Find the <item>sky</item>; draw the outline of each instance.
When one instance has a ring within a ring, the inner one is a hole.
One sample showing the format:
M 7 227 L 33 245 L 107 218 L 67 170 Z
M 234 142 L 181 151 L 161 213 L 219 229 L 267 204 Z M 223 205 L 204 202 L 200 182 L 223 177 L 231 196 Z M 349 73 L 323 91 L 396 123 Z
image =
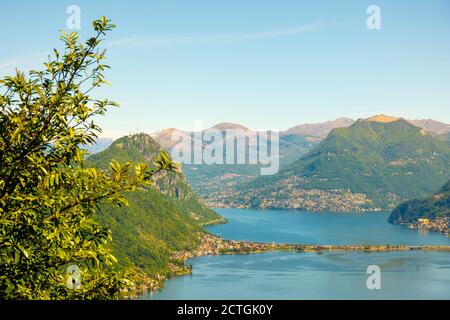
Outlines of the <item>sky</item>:
M 270 1 L 266 0 L 189 1 L 183 0 L 139 1 L 13 1 L 3 2 L 0 7 L 0 78 L 13 73 L 15 69 L 39 68 L 53 48 L 60 48 L 59 29 L 67 30 L 68 6 L 73 5 L 80 7 L 80 35 L 85 38 L 92 34 L 91 21 L 105 14 L 118 26 L 105 41 L 110 69 L 105 75 L 112 85 L 96 92 L 94 97 L 106 97 L 121 104 L 120 108 L 111 110 L 99 120 L 104 136 L 116 137 L 135 132 L 150 132 L 171 127 L 190 130 L 200 123 L 204 129 L 220 122 L 235 122 L 254 129 L 285 129 L 302 123 L 321 122 L 339 117 L 362 118 L 380 114 L 416 119 L 429 118 L 450 123 L 450 0 L 395 1 L 365 0 Z M 370 30 L 367 26 L 369 5 L 378 5 L 381 15 L 381 29 Z

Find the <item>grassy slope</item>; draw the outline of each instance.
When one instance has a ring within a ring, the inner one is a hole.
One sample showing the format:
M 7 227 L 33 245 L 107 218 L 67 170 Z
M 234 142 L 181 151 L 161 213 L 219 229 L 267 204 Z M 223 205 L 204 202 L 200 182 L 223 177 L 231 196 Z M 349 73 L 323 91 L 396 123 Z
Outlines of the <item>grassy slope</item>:
M 202 232 L 201 225 L 221 218 L 218 214 L 202 205 L 191 191 L 183 174 L 169 173 L 161 175 L 156 182 L 156 186 L 140 191 L 130 193 L 126 195 L 130 205 L 122 208 L 101 208 L 98 214 L 98 220 L 112 230 L 114 252 L 123 266 L 132 266 L 140 268 L 152 273 L 158 272 L 162 273 L 167 271 L 167 264 L 171 261 L 170 256 L 174 251 L 194 248 L 198 243 L 197 233 Z M 107 167 L 112 158 L 120 162 L 131 161 L 150 161 L 159 153 L 160 147 L 150 136 L 142 134 L 116 140 L 109 148 L 88 158 L 88 164 L 101 168 Z

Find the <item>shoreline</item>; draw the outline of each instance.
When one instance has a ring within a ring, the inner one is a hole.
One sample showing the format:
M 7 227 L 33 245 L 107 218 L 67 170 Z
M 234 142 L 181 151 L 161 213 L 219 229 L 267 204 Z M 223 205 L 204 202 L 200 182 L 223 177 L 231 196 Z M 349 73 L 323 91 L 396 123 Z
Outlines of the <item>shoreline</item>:
M 228 220 L 226 218 L 222 217 L 211 221 L 206 222 L 201 225 L 201 227 L 211 226 L 223 224 L 228 223 Z
M 139 284 L 139 289 L 135 290 L 130 290 L 128 298 L 134 299 L 150 292 L 155 292 L 164 287 L 164 284 L 169 278 L 191 274 L 192 270 L 190 266 L 186 264 L 187 260 L 198 257 L 212 255 L 226 255 L 235 254 L 239 255 L 256 254 L 260 254 L 270 252 L 279 252 L 314 253 L 343 251 L 378 252 L 403 251 L 419 251 L 450 252 L 450 245 L 418 245 L 414 246 L 408 245 L 391 245 L 387 244 L 381 245 L 323 245 L 301 244 L 269 243 L 263 243 L 247 241 L 231 240 L 225 240 L 217 236 L 208 233 L 200 234 L 200 244 L 196 249 L 189 251 L 175 252 L 172 257 L 174 263 L 170 264 L 168 275 L 156 275 L 157 281 L 151 278 L 147 275 L 142 278 L 150 279 L 150 283 L 143 283 Z
M 427 222 L 425 223 L 419 221 L 413 222 L 401 222 L 397 224 L 400 225 L 407 227 L 408 229 L 423 230 L 440 233 L 446 236 L 450 236 L 450 222 L 449 218 L 437 218 L 439 219 L 432 220 L 426 219 Z
M 174 259 L 181 259 L 185 261 L 190 258 L 208 255 L 235 254 L 244 254 L 270 252 L 278 251 L 297 252 L 311 252 L 334 251 L 367 251 L 371 252 L 390 251 L 411 251 L 415 250 L 426 251 L 450 251 L 450 245 L 401 245 L 379 244 L 372 245 L 368 244 L 358 245 L 327 245 L 305 244 L 268 243 L 236 240 L 225 240 L 217 236 L 209 234 L 206 234 L 201 236 L 201 246 L 192 252 L 179 252 L 174 255 Z

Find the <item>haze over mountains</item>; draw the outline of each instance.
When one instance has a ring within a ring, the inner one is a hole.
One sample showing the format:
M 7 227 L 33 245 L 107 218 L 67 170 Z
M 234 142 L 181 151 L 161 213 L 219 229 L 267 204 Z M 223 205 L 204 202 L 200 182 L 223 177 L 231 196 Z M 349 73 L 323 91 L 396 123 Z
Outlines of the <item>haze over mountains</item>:
M 432 120 L 406 120 L 380 115 L 367 119 L 354 120 L 347 118 L 340 118 L 322 123 L 302 124 L 280 132 L 280 173 L 272 177 L 260 177 L 259 165 L 215 164 L 184 164 L 183 170 L 192 189 L 211 206 L 265 207 L 284 208 L 299 208 L 311 210 L 331 210 L 336 211 L 369 210 L 391 208 L 408 199 L 428 195 L 438 189 L 438 184 L 443 184 L 448 177 L 448 151 L 450 131 L 450 125 Z M 164 149 L 171 150 L 177 142 L 173 140 L 173 135 L 182 135 L 196 138 L 191 132 L 171 128 L 156 132 L 151 135 Z M 236 123 L 221 123 L 211 128 L 223 132 L 231 129 L 238 130 L 248 136 L 256 132 Z M 203 148 L 209 147 L 202 141 L 198 144 Z M 253 189 L 254 193 L 245 191 L 245 186 Z
M 306 141 L 313 143 L 321 141 L 335 128 L 348 127 L 356 121 L 349 118 L 342 117 L 334 120 L 324 122 L 300 124 L 286 130 L 280 131 L 280 135 L 285 140 L 289 141 L 298 139 L 299 136 Z M 193 131 L 186 131 L 174 128 L 168 128 L 150 134 L 152 138 L 160 144 L 165 149 L 170 150 L 176 142 L 171 139 L 173 134 L 180 135 L 190 135 Z M 450 124 L 445 123 L 429 119 L 423 119 L 419 120 L 406 120 L 413 124 L 424 129 L 428 132 L 445 135 L 450 134 Z M 108 137 L 103 137 L 98 139 L 96 144 L 86 147 L 91 154 L 97 153 L 107 148 L 114 140 Z M 221 123 L 209 128 L 223 131 L 229 129 L 239 129 L 245 131 L 252 130 L 242 125 L 233 123 Z
M 303 137 L 306 140 L 312 142 L 318 142 L 322 140 L 335 128 L 343 128 L 351 126 L 356 121 L 349 118 L 342 117 L 334 120 L 324 122 L 300 124 L 283 131 L 280 131 L 280 137 L 284 137 L 292 135 Z M 424 129 L 429 132 L 439 134 L 446 134 L 450 133 L 450 124 L 445 123 L 429 119 L 423 119 L 419 120 L 405 120 L 414 125 Z M 151 136 L 166 149 L 171 148 L 175 143 L 171 138 L 172 134 L 177 133 L 181 135 L 186 134 L 192 134 L 192 131 L 185 131 L 174 128 L 168 128 L 152 133 Z M 229 123 L 221 123 L 207 129 L 216 129 L 221 131 L 235 129 L 246 131 L 252 131 L 252 130 L 240 124 L 227 122 Z
M 296 154 L 301 156 L 305 153 L 305 149 L 308 149 L 322 140 L 335 128 L 345 128 L 350 126 L 355 123 L 355 120 L 348 118 L 342 117 L 335 120 L 318 123 L 312 123 L 300 124 L 286 130 L 279 132 L 281 143 L 285 142 L 287 146 L 292 147 L 297 150 Z M 193 131 L 185 131 L 174 128 L 169 128 L 158 131 L 151 134 L 152 138 L 156 140 L 163 148 L 170 150 L 178 142 L 171 137 L 176 136 L 193 136 Z M 450 134 L 450 124 L 448 124 L 429 119 L 423 119 L 421 120 L 405 120 L 412 124 L 421 128 L 428 132 L 441 135 L 445 135 Z M 221 131 L 232 130 L 241 130 L 243 134 L 250 134 L 255 131 L 237 123 L 220 123 L 204 131 L 213 129 Z M 282 151 L 281 157 L 285 156 Z
M 350 127 L 333 129 L 328 136 L 306 154 L 273 176 L 259 177 L 236 187 L 228 192 L 210 193 L 207 197 L 208 202 L 213 205 L 237 207 L 299 209 L 314 211 L 360 211 L 389 209 L 408 199 L 429 195 L 439 188 L 449 177 L 450 145 L 442 136 L 431 133 L 402 119 L 380 115 L 367 119 L 361 119 L 353 123 Z
M 286 136 L 293 135 L 305 137 L 304 138 L 309 141 L 316 142 L 320 141 L 326 137 L 334 128 L 347 127 L 354 123 L 354 119 L 346 118 L 342 117 L 332 121 L 327 121 L 322 123 L 302 124 L 293 127 L 281 133 L 281 136 Z
M 184 165 L 184 170 L 189 181 L 194 190 L 198 192 L 200 196 L 208 195 L 212 191 L 234 188 L 236 186 L 251 180 L 259 176 L 259 166 L 255 165 Z M 355 123 L 355 120 L 345 117 L 334 120 L 321 123 L 301 124 L 280 132 L 280 166 L 281 170 L 285 168 L 303 156 L 327 136 L 334 128 L 345 128 L 350 126 Z M 193 136 L 193 132 L 184 131 L 172 128 L 159 131 L 152 134 L 152 137 L 157 141 L 165 148 L 170 151 L 176 142 L 172 138 L 173 135 L 180 135 Z M 407 120 L 412 124 L 416 125 L 433 134 L 446 135 L 450 135 L 450 125 L 432 120 L 428 119 L 426 120 Z M 231 123 L 222 123 L 210 128 L 222 131 L 229 129 L 237 129 L 242 130 L 242 133 L 248 135 L 254 131 L 239 124 Z

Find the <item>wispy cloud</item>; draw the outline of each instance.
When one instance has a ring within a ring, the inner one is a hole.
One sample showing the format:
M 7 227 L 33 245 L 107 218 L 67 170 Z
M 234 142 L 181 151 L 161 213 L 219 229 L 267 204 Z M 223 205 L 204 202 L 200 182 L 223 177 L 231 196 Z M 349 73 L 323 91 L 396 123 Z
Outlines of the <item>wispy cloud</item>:
M 10 59 L 3 61 L 0 62 L 0 70 L 4 69 L 8 69 L 13 68 L 19 65 L 20 65 L 23 60 L 19 58 L 14 58 Z
M 128 37 L 105 42 L 105 47 L 115 47 L 138 48 L 172 45 L 205 44 L 208 43 L 232 43 L 239 42 L 256 41 L 283 37 L 296 36 L 306 33 L 318 30 L 322 28 L 322 24 L 318 22 L 314 22 L 309 24 L 305 25 L 282 29 L 242 34 L 227 34 L 195 36 L 180 36 L 166 37 L 138 36 Z M 0 62 L 0 74 L 6 72 L 12 72 L 15 68 L 28 69 L 34 68 L 44 61 L 48 52 L 36 52 L 21 56 L 17 56 Z
M 293 36 L 313 31 L 320 29 L 321 25 L 317 22 L 316 22 L 303 26 L 299 26 L 291 28 L 285 29 L 262 32 L 247 34 L 235 37 L 235 40 L 255 40 L 271 38 L 276 38 L 280 37 Z
M 38 67 L 41 63 L 45 61 L 48 52 L 42 51 L 38 51 L 40 52 L 36 52 L 23 55 L 18 55 L 13 58 L 5 59 L 7 60 L 0 61 L 0 76 L 2 72 L 9 73 L 13 72 L 16 68 L 28 70 Z
M 295 36 L 320 29 L 323 26 L 318 22 L 314 22 L 309 24 L 301 26 L 297 26 L 285 29 L 282 29 L 252 33 L 228 35 L 224 34 L 218 35 L 192 36 L 157 37 L 149 36 L 137 36 L 125 38 L 107 42 L 105 45 L 108 47 L 122 47 L 137 48 L 157 46 L 180 44 L 191 44 L 214 43 L 229 43 L 247 41 L 252 41 L 282 37 Z

